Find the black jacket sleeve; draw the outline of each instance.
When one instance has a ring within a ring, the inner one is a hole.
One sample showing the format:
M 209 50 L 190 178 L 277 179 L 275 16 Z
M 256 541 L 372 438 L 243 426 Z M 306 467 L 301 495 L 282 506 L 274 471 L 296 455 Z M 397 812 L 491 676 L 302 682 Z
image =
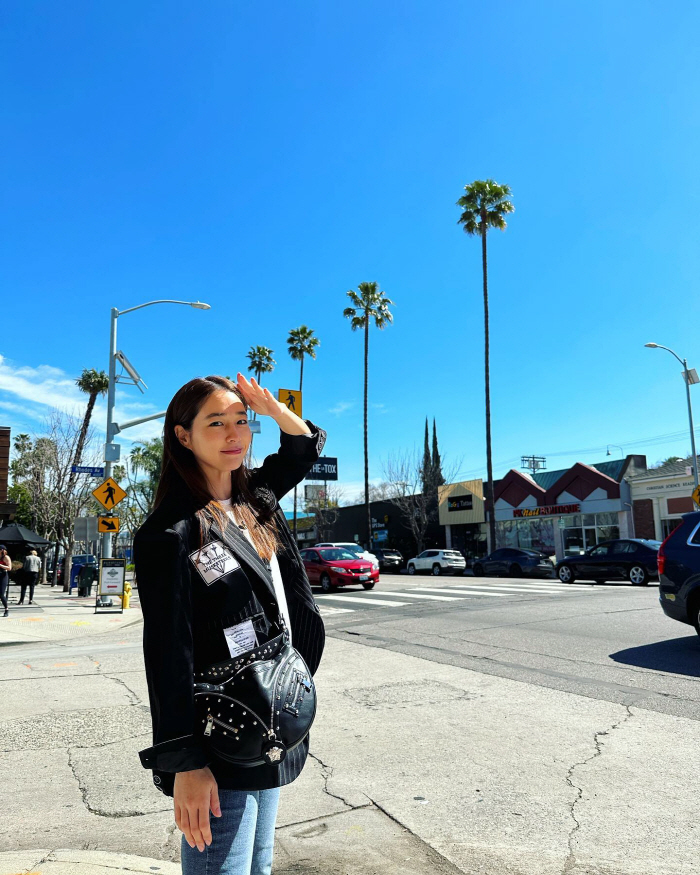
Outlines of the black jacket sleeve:
M 256 485 L 267 485 L 279 500 L 304 479 L 305 476 L 320 456 L 327 437 L 326 432 L 309 420 L 303 420 L 311 430 L 311 435 L 290 435 L 280 430 L 280 447 L 278 451 L 267 456 L 260 467 L 252 470 L 251 476 Z
M 186 549 L 180 537 L 172 529 L 159 532 L 137 532 L 134 541 L 135 573 L 144 623 L 143 648 L 153 728 L 153 746 L 138 753 L 144 767 L 169 772 L 187 771 L 207 766 L 209 759 L 202 743 L 194 734 L 193 642 L 192 605 Z

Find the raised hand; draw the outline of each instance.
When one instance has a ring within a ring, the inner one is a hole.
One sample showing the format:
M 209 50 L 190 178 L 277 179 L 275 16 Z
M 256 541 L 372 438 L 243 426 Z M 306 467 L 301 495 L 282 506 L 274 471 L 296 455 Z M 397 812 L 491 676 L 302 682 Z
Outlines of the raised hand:
M 243 394 L 245 398 L 247 406 L 259 415 L 275 416 L 287 409 L 283 404 L 276 399 L 268 389 L 260 386 L 254 378 L 249 381 L 239 372 L 237 375 L 237 385 L 239 389 Z

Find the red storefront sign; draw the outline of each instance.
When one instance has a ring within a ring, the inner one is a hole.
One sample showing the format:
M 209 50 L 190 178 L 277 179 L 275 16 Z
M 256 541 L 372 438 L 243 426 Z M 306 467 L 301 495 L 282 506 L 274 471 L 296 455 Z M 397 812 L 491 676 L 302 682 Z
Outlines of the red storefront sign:
M 519 508 L 513 510 L 513 517 L 535 517 L 555 515 L 576 513 L 580 512 L 580 504 L 571 504 L 567 505 L 559 505 L 543 506 L 531 508 Z

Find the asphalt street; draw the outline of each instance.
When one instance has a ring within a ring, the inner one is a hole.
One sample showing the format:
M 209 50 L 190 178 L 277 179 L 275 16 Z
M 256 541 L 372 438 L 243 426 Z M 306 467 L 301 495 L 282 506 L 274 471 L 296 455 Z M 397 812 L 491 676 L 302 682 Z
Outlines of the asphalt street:
M 327 649 L 318 675 L 319 715 L 312 731 L 310 760 L 301 777 L 283 792 L 278 824 L 275 874 L 434 875 L 688 875 L 695 870 L 695 767 L 700 699 L 698 680 L 700 641 L 693 628 L 666 619 L 658 603 L 658 588 L 511 579 L 385 575 L 373 591 L 352 588 L 316 594 L 327 628 Z M 180 848 L 170 800 L 155 791 L 135 752 L 151 743 L 137 594 L 125 614 L 96 618 L 89 605 L 53 593 L 52 602 L 38 591 L 39 606 L 13 614 L 14 629 L 0 639 L 0 763 L 8 805 L 0 830 L 0 875 L 39 870 L 43 875 L 108 872 L 120 866 L 135 871 L 176 871 Z M 30 627 L 46 637 L 39 642 L 20 639 Z

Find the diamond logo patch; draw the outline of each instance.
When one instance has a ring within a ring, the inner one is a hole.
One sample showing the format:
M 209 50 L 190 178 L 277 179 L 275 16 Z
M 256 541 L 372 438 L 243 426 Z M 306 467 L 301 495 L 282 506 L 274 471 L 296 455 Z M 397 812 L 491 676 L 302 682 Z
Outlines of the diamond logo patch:
M 214 541 L 205 545 L 201 550 L 197 550 L 190 554 L 190 559 L 206 584 L 210 585 L 223 576 L 237 569 L 241 566 L 229 549 L 219 541 Z

